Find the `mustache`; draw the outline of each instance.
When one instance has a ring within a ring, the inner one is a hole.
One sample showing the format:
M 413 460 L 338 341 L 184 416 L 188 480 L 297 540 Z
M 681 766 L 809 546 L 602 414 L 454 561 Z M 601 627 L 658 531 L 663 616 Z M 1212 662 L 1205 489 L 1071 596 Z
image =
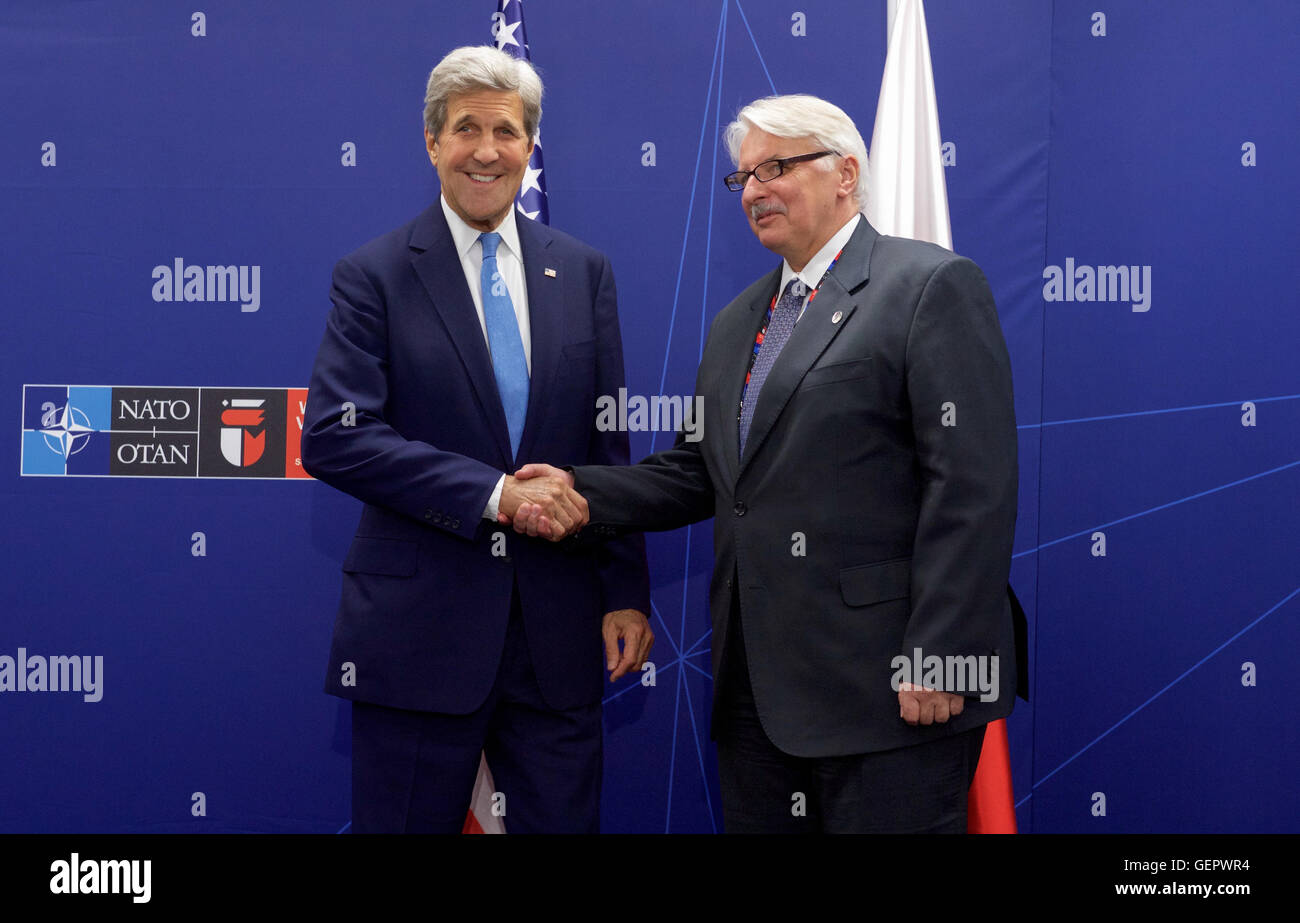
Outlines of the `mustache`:
M 782 204 L 771 201 L 764 201 L 756 203 L 751 207 L 750 212 L 751 218 L 756 221 L 766 215 L 771 213 L 786 214 L 786 209 Z

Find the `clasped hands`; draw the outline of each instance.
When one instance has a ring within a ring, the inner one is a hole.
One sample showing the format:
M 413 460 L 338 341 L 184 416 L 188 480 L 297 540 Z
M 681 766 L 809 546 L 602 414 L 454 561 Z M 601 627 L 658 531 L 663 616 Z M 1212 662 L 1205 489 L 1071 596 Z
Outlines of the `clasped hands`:
M 502 524 L 511 524 L 517 533 L 559 541 L 581 529 L 590 520 L 587 501 L 573 489 L 573 474 L 546 464 L 526 464 L 513 475 L 506 476 L 498 508 L 498 521 Z

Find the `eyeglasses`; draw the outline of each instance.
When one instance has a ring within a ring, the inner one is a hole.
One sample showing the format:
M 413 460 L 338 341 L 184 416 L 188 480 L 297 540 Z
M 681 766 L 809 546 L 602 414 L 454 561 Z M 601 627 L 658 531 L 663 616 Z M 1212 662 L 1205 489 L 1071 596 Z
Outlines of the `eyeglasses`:
M 830 155 L 839 156 L 838 152 L 828 150 L 785 158 L 772 159 L 759 163 L 750 171 L 739 170 L 722 178 L 727 189 L 738 192 L 743 190 L 750 176 L 763 183 L 769 182 L 782 174 L 788 166 Z

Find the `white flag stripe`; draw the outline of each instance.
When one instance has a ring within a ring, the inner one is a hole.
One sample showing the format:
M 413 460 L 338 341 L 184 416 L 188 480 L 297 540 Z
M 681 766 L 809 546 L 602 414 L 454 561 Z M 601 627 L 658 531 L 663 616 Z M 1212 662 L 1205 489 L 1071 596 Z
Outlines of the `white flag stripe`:
M 471 811 L 485 834 L 505 834 L 504 819 L 493 814 L 492 803 L 494 792 L 494 783 L 485 756 L 481 755 L 480 765 L 471 800 Z
M 940 148 L 941 142 L 926 25 L 922 0 L 898 0 L 892 27 L 869 154 L 872 182 L 865 211 L 871 224 L 881 233 L 928 241 L 951 249 L 952 241 Z

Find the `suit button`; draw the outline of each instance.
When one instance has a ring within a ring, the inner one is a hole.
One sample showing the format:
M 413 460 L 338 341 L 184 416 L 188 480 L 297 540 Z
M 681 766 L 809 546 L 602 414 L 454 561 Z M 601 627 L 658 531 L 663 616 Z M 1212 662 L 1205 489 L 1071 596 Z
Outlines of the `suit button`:
M 737 501 L 734 506 L 733 510 L 736 516 L 744 516 L 747 511 L 747 507 L 743 501 Z
M 455 529 L 459 529 L 460 525 L 460 520 L 454 518 L 451 523 L 451 527 Z
M 424 512 L 424 518 L 427 520 L 432 520 L 434 517 L 434 512 L 430 509 L 426 509 Z

